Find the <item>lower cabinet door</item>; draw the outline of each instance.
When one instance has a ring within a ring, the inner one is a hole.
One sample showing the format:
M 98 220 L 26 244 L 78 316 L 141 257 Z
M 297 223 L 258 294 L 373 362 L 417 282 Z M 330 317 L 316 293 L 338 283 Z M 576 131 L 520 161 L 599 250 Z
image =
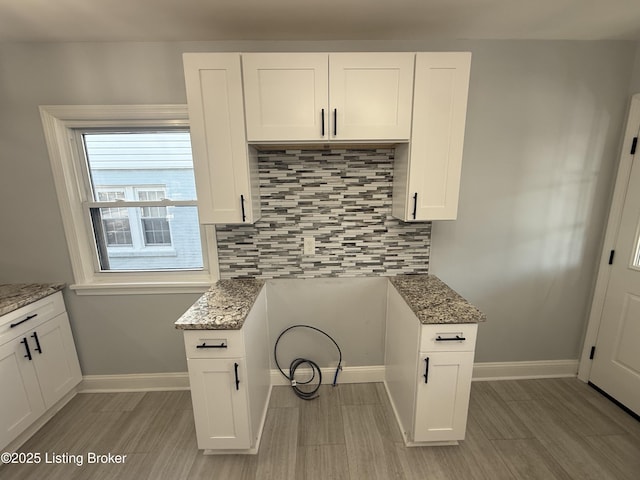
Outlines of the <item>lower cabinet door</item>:
M 451 441 L 464 439 L 465 434 L 473 364 L 474 352 L 435 352 L 433 353 L 421 353 L 418 371 L 418 384 L 415 411 L 414 442 L 428 441 Z
M 27 338 L 31 349 L 40 387 L 46 408 L 51 407 L 82 380 L 82 376 L 67 314 L 63 313 L 44 323 L 27 334 Z
M 243 358 L 225 358 L 223 359 L 188 359 L 188 364 L 190 383 L 198 445 L 199 449 L 246 449 L 251 448 L 246 378 L 247 377 Z
M 33 352 L 25 343 L 27 336 L 25 335 L 0 346 L 0 450 L 21 433 L 45 411 L 44 401 L 41 395 L 33 361 L 28 358 Z

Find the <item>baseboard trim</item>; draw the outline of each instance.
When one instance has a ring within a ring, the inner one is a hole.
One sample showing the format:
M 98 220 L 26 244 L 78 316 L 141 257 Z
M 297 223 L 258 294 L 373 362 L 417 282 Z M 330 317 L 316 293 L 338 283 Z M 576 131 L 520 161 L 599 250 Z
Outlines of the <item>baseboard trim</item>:
M 185 390 L 189 390 L 189 379 L 188 372 L 170 373 L 105 375 L 86 375 L 78 387 L 78 393 L 123 392 Z M 579 360 L 552 360 L 550 361 L 513 362 L 493 362 L 475 363 L 473 369 L 473 381 L 570 377 L 576 377 L 579 364 Z M 338 383 L 362 383 L 383 382 L 385 378 L 385 365 L 375 365 L 373 366 L 362 366 L 344 367 L 338 377 Z M 288 385 L 289 383 L 276 368 L 270 371 L 271 385 Z M 335 372 L 335 367 L 321 368 L 324 384 L 332 384 Z M 304 369 L 299 369 L 300 378 L 304 378 L 309 373 Z
M 125 392 L 152 391 L 189 390 L 189 379 L 188 372 L 179 372 L 177 373 L 132 374 L 114 375 L 85 375 L 77 390 L 81 393 Z
M 475 363 L 473 369 L 472 381 L 502 380 L 549 378 L 576 377 L 580 361 L 576 360 L 559 360 L 539 361 L 517 362 L 491 362 Z
M 362 366 L 344 367 L 338 376 L 337 384 L 354 383 L 362 383 L 383 382 L 385 377 L 385 365 L 378 365 L 376 366 Z M 271 383 L 273 386 L 282 385 L 289 385 L 290 383 L 276 368 L 271 371 Z M 335 374 L 335 367 L 321 368 L 322 380 L 322 384 L 332 384 Z M 309 378 L 311 371 L 308 369 L 301 368 L 296 371 L 296 377 L 299 379 Z

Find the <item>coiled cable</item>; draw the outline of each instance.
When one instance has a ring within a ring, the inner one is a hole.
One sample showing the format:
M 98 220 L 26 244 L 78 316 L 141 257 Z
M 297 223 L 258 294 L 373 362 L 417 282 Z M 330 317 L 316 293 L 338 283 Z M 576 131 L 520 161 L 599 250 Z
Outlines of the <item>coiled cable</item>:
M 342 370 L 342 353 L 340 348 L 336 341 L 328 334 L 319 328 L 308 325 L 298 324 L 289 327 L 282 331 L 275 342 L 274 351 L 274 357 L 276 365 L 283 376 L 288 379 L 296 395 L 300 398 L 306 400 L 311 400 L 318 397 L 317 391 L 322 383 L 322 374 L 319 366 L 311 360 L 303 358 L 297 358 L 292 361 L 289 367 L 289 375 L 284 372 L 279 363 L 277 353 L 278 344 L 283 335 L 293 329 L 298 328 L 306 328 L 317 331 L 330 339 L 338 350 L 339 360 L 334 376 L 332 385 L 336 387 L 339 370 Z M 296 370 L 302 365 L 307 365 L 311 370 L 311 377 L 305 381 L 300 381 L 295 379 Z M 298 385 L 310 385 L 317 376 L 318 384 L 310 390 L 304 389 L 300 389 Z

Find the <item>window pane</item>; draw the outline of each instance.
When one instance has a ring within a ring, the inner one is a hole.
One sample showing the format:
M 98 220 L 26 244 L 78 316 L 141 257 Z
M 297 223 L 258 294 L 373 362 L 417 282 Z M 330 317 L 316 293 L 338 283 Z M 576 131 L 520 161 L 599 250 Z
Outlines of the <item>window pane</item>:
M 137 271 L 203 269 L 203 263 L 200 232 L 197 214 L 197 208 L 193 206 L 160 207 L 167 211 L 165 218 L 141 218 L 138 232 L 131 221 L 129 232 L 129 244 L 119 243 L 127 238 L 124 227 L 114 223 L 123 220 L 110 217 L 113 210 L 128 211 L 130 221 L 133 212 L 138 212 L 140 208 L 92 208 L 91 212 L 101 271 Z
M 189 131 L 184 129 L 155 131 L 145 130 L 134 130 L 130 132 L 120 132 L 93 130 L 84 132 L 83 137 L 91 190 L 94 201 L 107 202 L 137 201 L 158 202 L 165 200 L 179 200 L 196 201 L 196 194 Z M 196 207 L 156 205 L 134 207 L 115 203 L 113 207 L 91 208 L 91 215 L 101 271 L 141 271 L 203 269 L 202 245 Z
M 150 191 L 139 191 L 145 198 L 139 197 L 140 200 L 159 200 L 165 198 L 173 200 L 196 200 L 196 194 L 189 131 L 151 131 L 123 133 L 103 132 L 85 132 L 83 136 L 92 190 L 96 201 L 110 201 L 110 198 L 100 199 L 102 186 L 134 185 L 142 188 L 147 184 Z M 132 191 L 127 199 L 136 199 Z M 153 187 L 164 186 L 159 190 Z
M 168 221 L 164 218 L 143 218 L 142 223 L 144 232 L 145 242 L 146 245 L 171 245 L 171 238 Z

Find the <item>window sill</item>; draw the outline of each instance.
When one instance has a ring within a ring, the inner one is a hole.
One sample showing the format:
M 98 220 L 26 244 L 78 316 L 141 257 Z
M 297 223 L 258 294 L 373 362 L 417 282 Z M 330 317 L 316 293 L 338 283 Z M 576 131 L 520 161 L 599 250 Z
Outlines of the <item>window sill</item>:
M 107 283 L 73 284 L 68 287 L 77 294 L 82 296 L 89 295 L 137 295 L 160 294 L 183 294 L 196 293 L 201 294 L 208 290 L 211 286 L 211 282 L 201 281 L 182 281 L 178 282 L 163 282 Z

